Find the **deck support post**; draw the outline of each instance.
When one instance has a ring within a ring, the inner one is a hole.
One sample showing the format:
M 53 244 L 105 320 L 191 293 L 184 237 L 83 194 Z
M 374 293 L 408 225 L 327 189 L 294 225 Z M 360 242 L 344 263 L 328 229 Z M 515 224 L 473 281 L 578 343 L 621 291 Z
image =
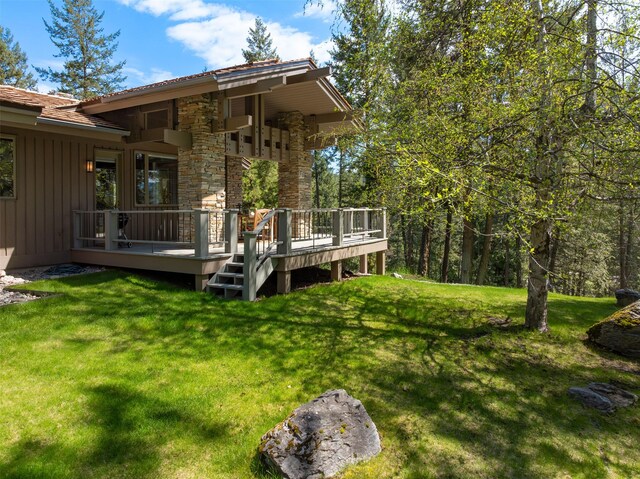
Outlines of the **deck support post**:
M 379 275 L 385 275 L 386 271 L 386 255 L 385 251 L 380 251 L 376 252 L 376 274 Z
M 341 281 L 342 279 L 342 263 L 341 259 L 336 261 L 332 261 L 331 264 L 331 280 L 334 281 Z
M 253 232 L 244 232 L 244 263 L 243 267 L 244 285 L 242 294 L 245 301 L 255 301 L 257 293 L 257 280 L 256 269 L 257 257 L 256 242 L 257 234 Z
M 360 256 L 360 260 L 359 271 L 362 274 L 368 274 L 368 254 L 364 254 Z
M 344 230 L 344 212 L 341 208 L 333 211 L 333 222 L 332 226 L 333 230 L 333 246 L 342 246 L 343 242 Z M 332 268 L 333 271 L 333 265 Z
M 237 253 L 238 237 L 238 210 L 228 209 L 230 210 L 225 210 L 225 226 L 224 224 L 225 232 L 225 253 L 229 253 L 233 254 Z
M 286 208 L 278 211 L 278 234 L 277 238 L 279 243 L 277 247 L 277 254 L 290 254 L 292 246 L 292 209 Z M 278 278 L 280 278 L 280 274 L 278 272 Z
M 277 271 L 277 294 L 288 294 L 291 290 L 291 271 Z
M 117 249 L 118 245 L 117 241 L 118 237 L 118 212 L 113 210 L 104 210 L 104 236 L 105 244 L 104 249 L 107 251 L 111 251 Z
M 194 289 L 197 291 L 202 291 L 206 289 L 207 284 L 209 280 L 209 275 L 194 274 Z
M 208 256 L 209 223 L 209 211 L 205 209 L 194 209 L 195 235 L 195 258 L 203 259 Z

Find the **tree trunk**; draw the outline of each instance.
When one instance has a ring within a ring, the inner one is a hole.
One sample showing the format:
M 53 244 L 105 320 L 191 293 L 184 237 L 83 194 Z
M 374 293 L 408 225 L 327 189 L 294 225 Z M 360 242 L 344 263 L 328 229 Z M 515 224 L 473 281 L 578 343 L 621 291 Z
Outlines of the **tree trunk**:
M 619 208 L 619 233 L 618 237 L 619 265 L 619 285 L 620 289 L 626 289 L 628 286 L 628 279 L 627 274 L 628 268 L 627 264 L 628 262 L 626 240 L 627 237 L 626 232 L 626 223 L 624 205 L 622 201 L 620 201 Z
M 550 220 L 545 218 L 537 221 L 531 228 L 531 246 L 533 250 L 529 255 L 529 269 L 527 305 L 525 317 L 525 327 L 543 332 L 548 331 L 547 314 L 547 299 L 548 295 L 547 280 L 547 268 L 549 263 L 551 227 L 552 225 Z
M 476 281 L 478 285 L 483 285 L 485 281 L 490 257 L 494 216 L 490 214 L 486 214 L 486 220 L 484 234 L 483 248 L 480 263 L 478 270 L 477 281 Z
M 503 283 L 505 287 L 509 287 L 510 283 L 510 241 L 509 237 L 504 237 L 505 251 L 505 258 L 503 276 Z
M 464 284 L 471 284 L 471 273 L 473 257 L 474 235 L 473 222 L 465 216 L 463 220 L 463 239 L 462 244 L 461 267 L 461 275 L 460 282 Z
M 424 277 L 428 277 L 430 270 L 431 246 L 433 223 L 433 219 L 430 219 L 423 227 L 420 248 L 420 254 L 418 268 L 418 274 Z
M 557 255 L 559 250 L 560 242 L 560 232 L 556 227 L 556 234 L 554 235 L 550 252 L 549 270 L 550 280 L 550 290 L 555 292 L 555 284 Z
M 413 220 L 410 216 L 407 226 L 407 230 L 406 235 L 407 240 L 405 261 L 407 269 L 411 272 L 413 272 L 414 245 L 413 230 Z
M 446 226 L 445 230 L 444 247 L 443 257 L 442 261 L 441 278 L 441 282 L 446 283 L 448 282 L 449 261 L 451 241 L 451 232 L 452 228 L 453 212 L 452 207 L 448 204 L 447 209 Z
M 341 148 L 339 151 L 339 163 L 338 194 L 338 204 L 339 208 L 343 208 L 343 186 L 344 164 L 344 156 Z
M 523 288 L 522 262 L 522 240 L 520 235 L 518 234 L 516 238 L 516 288 Z

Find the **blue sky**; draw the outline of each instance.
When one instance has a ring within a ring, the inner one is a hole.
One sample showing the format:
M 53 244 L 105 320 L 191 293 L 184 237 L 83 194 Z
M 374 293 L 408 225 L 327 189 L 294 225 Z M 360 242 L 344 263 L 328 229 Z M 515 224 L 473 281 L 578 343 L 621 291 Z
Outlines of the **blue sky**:
M 257 15 L 264 19 L 281 59 L 307 58 L 312 48 L 320 62 L 328 61 L 334 4 L 329 0 L 324 0 L 324 8 L 305 6 L 305 0 L 279 0 L 247 1 L 229 0 L 222 2 L 210 0 L 93 0 L 96 10 L 105 12 L 102 26 L 107 34 L 120 30 L 119 47 L 115 57 L 116 61 L 125 60 L 126 88 L 200 72 L 205 68 L 212 69 L 243 63 L 241 50 L 246 47 L 246 36 Z M 26 53 L 31 65 L 60 69 L 63 60 L 54 56 L 57 52 L 48 37 L 42 19 L 51 20 L 47 0 L 0 0 L 0 24 L 10 29 L 15 39 Z M 39 80 L 39 91 L 50 91 L 53 86 Z M 63 0 L 54 0 L 60 6 Z

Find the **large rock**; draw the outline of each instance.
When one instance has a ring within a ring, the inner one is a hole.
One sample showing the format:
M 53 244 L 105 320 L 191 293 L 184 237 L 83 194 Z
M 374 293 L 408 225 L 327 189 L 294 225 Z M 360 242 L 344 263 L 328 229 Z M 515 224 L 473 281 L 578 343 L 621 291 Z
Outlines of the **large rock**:
M 592 382 L 586 387 L 571 387 L 569 390 L 569 395 L 580 401 L 586 407 L 594 408 L 605 413 L 613 413 L 617 408 L 628 407 L 634 404 L 638 401 L 638 396 L 611 384 Z
M 615 296 L 617 301 L 617 305 L 621 307 L 625 307 L 639 300 L 640 300 L 640 292 L 635 291 L 630 289 L 619 289 L 615 291 Z
M 366 460 L 378 454 L 381 449 L 379 436 L 376 427 L 360 401 L 350 396 L 344 389 L 327 391 L 317 398 L 299 407 L 286 419 L 262 437 L 259 451 L 264 462 L 273 467 L 287 479 L 313 479 L 330 478 L 349 465 Z
M 620 354 L 631 357 L 640 358 L 640 300 L 618 311 L 603 321 L 591 327 L 587 332 L 589 339 L 593 342 Z

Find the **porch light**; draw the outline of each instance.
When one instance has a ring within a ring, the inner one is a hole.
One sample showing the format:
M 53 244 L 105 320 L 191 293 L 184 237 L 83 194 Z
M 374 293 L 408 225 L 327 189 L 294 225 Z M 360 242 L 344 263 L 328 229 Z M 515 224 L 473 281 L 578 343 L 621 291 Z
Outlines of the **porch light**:
M 86 172 L 89 173 L 93 173 L 94 171 L 94 160 L 92 159 L 87 159 L 86 162 Z

